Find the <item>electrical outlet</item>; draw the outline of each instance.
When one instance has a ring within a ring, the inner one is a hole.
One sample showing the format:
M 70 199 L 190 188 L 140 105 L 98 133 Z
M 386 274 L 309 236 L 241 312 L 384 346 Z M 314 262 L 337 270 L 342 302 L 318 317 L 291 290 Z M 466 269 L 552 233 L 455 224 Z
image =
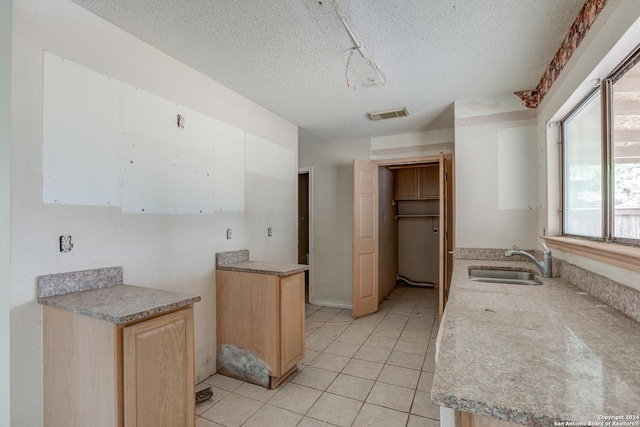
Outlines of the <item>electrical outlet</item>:
M 59 238 L 59 251 L 62 253 L 67 253 L 71 251 L 73 247 L 72 239 L 71 235 L 61 235 Z
M 268 227 L 268 237 L 271 237 L 272 235 L 272 227 Z
M 232 229 L 228 228 L 230 229 L 227 229 L 226 233 L 226 237 L 227 239 L 231 239 L 232 233 Z

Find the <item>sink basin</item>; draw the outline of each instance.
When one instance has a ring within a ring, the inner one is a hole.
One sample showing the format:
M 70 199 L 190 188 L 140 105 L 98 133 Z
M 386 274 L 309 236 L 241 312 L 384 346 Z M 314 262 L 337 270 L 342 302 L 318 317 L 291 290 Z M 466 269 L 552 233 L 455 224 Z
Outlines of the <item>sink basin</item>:
M 470 280 L 487 283 L 509 284 L 520 285 L 541 285 L 542 283 L 535 278 L 535 274 L 529 271 L 508 269 L 498 269 L 474 267 L 470 267 L 468 270 Z

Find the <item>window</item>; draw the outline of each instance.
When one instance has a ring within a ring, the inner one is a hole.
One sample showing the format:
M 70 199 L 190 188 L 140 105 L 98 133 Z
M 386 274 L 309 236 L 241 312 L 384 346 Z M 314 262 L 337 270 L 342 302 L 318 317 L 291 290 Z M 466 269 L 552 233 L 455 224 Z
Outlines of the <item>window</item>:
M 600 110 L 600 90 L 591 96 L 573 113 L 566 120 L 563 124 L 564 162 L 564 187 L 565 191 L 564 208 L 564 233 L 590 237 L 601 237 L 602 219 L 602 152 Z
M 640 48 L 626 60 L 606 80 L 562 121 L 563 158 L 563 234 L 608 241 L 640 245 Z
M 640 243 L 640 61 L 640 54 L 636 59 L 637 64 L 624 73 L 618 80 L 612 83 L 612 134 L 613 192 L 612 196 L 613 214 L 613 238 L 618 239 L 636 239 L 636 243 Z

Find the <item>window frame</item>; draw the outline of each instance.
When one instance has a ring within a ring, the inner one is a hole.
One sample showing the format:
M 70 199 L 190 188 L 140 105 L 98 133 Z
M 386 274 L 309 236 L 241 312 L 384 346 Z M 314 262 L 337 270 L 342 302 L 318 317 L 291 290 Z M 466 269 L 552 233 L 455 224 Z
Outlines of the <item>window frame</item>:
M 614 172 L 615 166 L 613 156 L 613 128 L 612 124 L 613 106 L 613 85 L 619 80 L 632 68 L 640 62 L 640 44 L 603 80 L 598 80 L 593 89 L 572 108 L 559 122 L 562 149 L 560 151 L 560 188 L 562 217 L 560 223 L 562 236 L 582 240 L 630 246 L 640 246 L 640 238 L 614 237 Z M 601 223 L 601 237 L 594 237 L 571 234 L 565 232 L 565 225 L 567 209 L 567 195 L 565 187 L 566 169 L 566 122 L 587 105 L 598 93 L 600 94 L 601 110 L 600 115 L 601 135 L 600 139 L 601 149 L 601 204 L 602 208 Z

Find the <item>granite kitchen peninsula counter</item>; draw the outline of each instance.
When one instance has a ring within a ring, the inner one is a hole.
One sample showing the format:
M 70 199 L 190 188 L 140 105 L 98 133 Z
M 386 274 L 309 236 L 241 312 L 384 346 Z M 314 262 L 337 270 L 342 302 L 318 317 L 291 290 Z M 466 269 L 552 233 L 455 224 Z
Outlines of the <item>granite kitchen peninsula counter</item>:
M 249 261 L 249 250 L 238 250 L 240 251 L 221 252 L 216 254 L 216 269 L 221 270 L 260 274 L 264 274 L 278 276 L 287 276 L 306 271 L 309 269 L 309 265 L 282 263 Z
M 542 287 L 474 282 L 468 278 L 468 268 L 473 266 L 516 267 L 538 272 L 532 263 L 456 259 L 450 292 L 438 338 L 437 362 L 432 390 L 432 403 L 465 412 L 533 426 L 548 426 L 558 422 L 586 423 L 600 423 L 612 416 L 623 416 L 617 421 L 640 424 L 640 419 L 627 417 L 640 416 L 640 324 L 611 308 L 562 279 L 536 277 L 543 282 Z
M 39 291 L 38 303 L 118 324 L 123 324 L 179 309 L 195 303 L 202 299 L 198 296 L 171 291 L 122 284 L 122 269 L 118 267 L 107 268 L 44 276 L 38 277 Z

